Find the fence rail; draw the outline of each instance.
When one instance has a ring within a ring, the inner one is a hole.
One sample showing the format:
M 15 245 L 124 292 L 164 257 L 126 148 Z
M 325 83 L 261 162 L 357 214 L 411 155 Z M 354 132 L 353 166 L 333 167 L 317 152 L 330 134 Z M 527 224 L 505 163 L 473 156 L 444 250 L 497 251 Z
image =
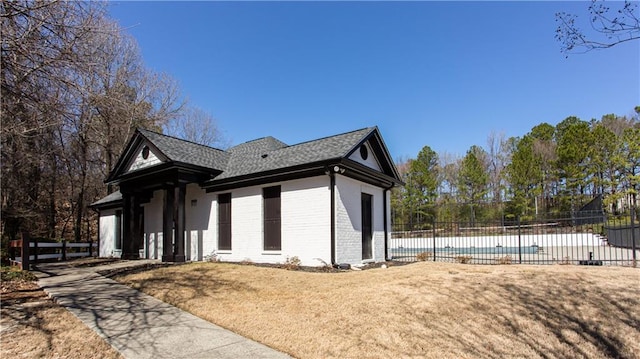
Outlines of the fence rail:
M 590 219 L 580 218 L 580 225 L 570 219 L 535 223 L 486 223 L 471 225 L 467 223 L 447 222 L 433 222 L 423 225 L 424 229 L 417 230 L 403 226 L 394 225 L 388 244 L 389 254 L 392 259 L 400 261 L 422 261 L 427 260 L 482 264 L 558 264 L 635 266 L 640 255 L 640 237 L 638 224 L 633 227 L 626 223 L 612 219 L 604 220 L 600 216 Z
M 70 258 L 85 257 L 89 257 L 97 252 L 97 243 L 91 242 L 44 242 L 31 238 L 27 235 L 23 233 L 23 239 L 11 241 L 9 244 L 9 255 L 11 264 L 19 266 L 24 270 L 28 270 L 31 264 L 36 264 L 40 261 L 44 261 L 59 260 L 64 261 Z

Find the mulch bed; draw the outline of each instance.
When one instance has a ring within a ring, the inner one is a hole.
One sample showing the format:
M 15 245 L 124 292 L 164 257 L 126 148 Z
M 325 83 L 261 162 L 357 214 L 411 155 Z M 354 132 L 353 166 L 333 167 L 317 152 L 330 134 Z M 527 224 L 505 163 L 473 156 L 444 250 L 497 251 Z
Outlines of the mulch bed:
M 388 262 L 375 263 L 371 263 L 355 269 L 353 267 L 350 269 L 341 269 L 336 267 L 326 266 L 315 267 L 309 266 L 295 266 L 284 264 L 259 263 L 247 262 L 225 262 L 233 264 L 288 270 L 321 273 L 342 273 L 357 270 L 364 270 L 385 267 L 400 266 L 409 264 L 412 262 L 386 261 Z M 182 263 L 176 263 L 165 262 L 161 263 L 149 263 L 123 268 L 118 268 L 99 271 L 98 274 L 110 278 L 122 275 L 138 273 L 159 268 L 188 264 L 194 262 Z

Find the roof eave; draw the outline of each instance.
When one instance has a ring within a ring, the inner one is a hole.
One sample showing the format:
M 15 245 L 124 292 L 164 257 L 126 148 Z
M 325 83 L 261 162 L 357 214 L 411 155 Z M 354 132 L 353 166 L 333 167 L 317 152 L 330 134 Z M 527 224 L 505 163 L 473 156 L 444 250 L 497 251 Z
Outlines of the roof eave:
M 223 172 L 217 169 L 208 168 L 182 162 L 166 162 L 161 164 L 143 168 L 138 170 L 128 172 L 121 175 L 107 183 L 108 184 L 118 184 L 122 182 L 129 181 L 142 178 L 147 177 L 168 171 L 176 170 L 180 172 L 184 172 L 189 173 L 203 177 L 202 181 L 205 181 L 204 177 L 209 177 L 213 178 Z
M 362 164 L 347 158 L 345 158 L 339 163 L 344 166 L 346 170 L 344 175 L 372 184 L 378 185 L 382 187 L 392 187 L 405 185 L 402 181 L 386 174 L 375 170 Z
M 261 172 L 248 174 L 222 179 L 212 179 L 200 185 L 208 192 L 216 192 L 230 189 L 283 181 L 303 178 L 326 174 L 330 165 L 336 164 L 340 162 L 340 157 L 334 159 L 324 160 L 306 164 L 277 169 Z
M 383 171 L 387 170 L 392 173 L 394 180 L 393 182 L 399 185 L 405 185 L 402 181 L 399 173 L 396 168 L 392 158 L 384 141 L 377 126 L 374 126 L 361 140 L 344 155 L 344 159 L 348 159 L 361 145 L 374 138 L 377 143 L 373 149 L 376 155 L 384 160 L 384 164 L 386 164 L 382 166 L 388 168 L 382 168 Z

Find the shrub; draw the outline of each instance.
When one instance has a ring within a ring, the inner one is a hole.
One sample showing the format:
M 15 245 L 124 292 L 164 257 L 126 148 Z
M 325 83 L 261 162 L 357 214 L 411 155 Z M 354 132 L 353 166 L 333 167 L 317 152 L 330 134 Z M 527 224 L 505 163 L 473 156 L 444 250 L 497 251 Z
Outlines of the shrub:
M 468 255 L 466 256 L 459 256 L 455 257 L 455 259 L 457 263 L 466 264 L 470 263 L 473 257 Z
M 254 263 L 251 259 L 247 258 L 244 258 L 240 263 L 240 264 L 247 265 L 253 265 Z
M 220 260 L 220 256 L 217 254 L 215 250 L 214 250 L 211 254 L 204 257 L 204 260 L 208 262 L 219 262 Z
M 323 266 L 319 267 L 320 271 L 325 272 L 329 272 L 333 271 L 334 268 L 328 263 L 320 258 L 313 258 L 316 260 L 322 263 L 322 265 Z
M 286 261 L 284 263 L 283 268 L 287 269 L 288 270 L 295 270 L 299 269 L 301 262 L 301 260 L 296 256 L 292 256 L 294 257 L 287 257 Z
M 431 252 L 421 252 L 416 255 L 416 260 L 419 261 L 426 261 L 432 258 L 433 256 Z
M 505 256 L 498 259 L 498 264 L 505 265 L 513 264 L 512 263 L 512 257 L 510 256 Z

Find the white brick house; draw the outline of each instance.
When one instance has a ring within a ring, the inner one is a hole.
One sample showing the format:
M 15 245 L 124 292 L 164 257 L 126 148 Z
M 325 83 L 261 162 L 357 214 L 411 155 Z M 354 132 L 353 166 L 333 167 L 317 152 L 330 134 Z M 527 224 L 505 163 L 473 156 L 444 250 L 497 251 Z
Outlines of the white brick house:
M 213 254 L 222 261 L 252 261 L 258 263 L 281 263 L 294 256 L 301 260 L 302 265 L 313 266 L 347 263 L 356 264 L 385 261 L 387 257 L 386 244 L 390 229 L 390 188 L 402 183 L 377 126 L 290 146 L 272 137 L 247 142 L 224 151 L 141 129 L 135 132 L 106 182 L 121 187 L 117 191 L 91 205 L 100 212 L 99 221 L 100 257 L 151 258 L 167 261 L 200 261 Z

